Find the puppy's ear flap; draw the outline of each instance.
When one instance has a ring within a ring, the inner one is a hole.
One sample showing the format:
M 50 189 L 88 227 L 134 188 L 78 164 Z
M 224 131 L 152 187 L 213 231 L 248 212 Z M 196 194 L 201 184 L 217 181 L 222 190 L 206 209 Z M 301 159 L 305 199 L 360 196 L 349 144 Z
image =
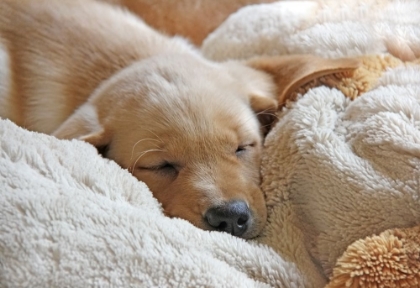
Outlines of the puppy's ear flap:
M 327 59 L 311 55 L 283 55 L 285 56 L 269 57 L 260 57 L 252 59 L 247 62 L 247 65 L 255 69 L 266 72 L 272 76 L 277 87 L 277 99 L 280 105 L 284 105 L 292 93 L 294 92 L 300 87 L 317 78 L 331 74 L 347 72 L 352 72 L 359 67 L 360 64 L 358 60 L 353 58 Z
M 99 121 L 98 116 L 96 110 L 92 105 L 87 103 L 82 106 L 73 113 L 52 135 L 60 139 L 77 139 L 82 140 L 91 144 L 97 147 L 102 147 L 108 145 L 111 140 L 111 135 Z

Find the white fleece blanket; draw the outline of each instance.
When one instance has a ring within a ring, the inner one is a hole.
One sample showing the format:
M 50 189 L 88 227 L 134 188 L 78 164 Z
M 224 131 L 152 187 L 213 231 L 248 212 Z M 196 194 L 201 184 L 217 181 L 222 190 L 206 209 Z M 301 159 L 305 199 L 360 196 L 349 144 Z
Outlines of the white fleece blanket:
M 61 141 L 49 136 L 26 131 L 5 120 L 0 121 L 0 287 L 322 287 L 327 282 L 326 277 L 345 248 L 356 239 L 394 227 L 406 227 L 420 222 L 420 66 L 407 66 L 388 71 L 374 90 L 351 102 L 340 92 L 324 87 L 312 89 L 293 106 L 279 113 L 280 121 L 267 137 L 262 165 L 263 183 L 269 206 L 269 223 L 259 239 L 247 242 L 223 233 L 201 231 L 183 220 L 166 218 L 147 187 L 111 161 L 101 158 L 93 147 L 78 141 Z M 246 7 L 233 15 L 203 43 L 203 52 L 214 59 L 243 58 L 264 54 L 307 52 L 330 57 L 402 51 L 401 57 L 412 58 L 420 45 L 420 5 L 416 0 L 393 1 L 346 1 L 346 7 L 340 8 L 332 1 L 329 6 L 313 1 L 294 1 Z M 388 44 L 402 36 L 399 43 Z
M 273 247 L 283 258 L 293 262 L 302 270 L 316 272 L 310 268 L 301 247 L 306 247 L 316 263 L 320 264 L 323 275 L 329 276 L 338 258 L 353 241 L 394 227 L 409 227 L 420 223 L 420 66 L 406 66 L 387 71 L 372 91 L 351 102 L 339 91 L 325 87 L 312 89 L 291 108 L 278 113 L 279 122 L 266 139 L 262 167 L 263 181 L 262 186 L 268 200 L 270 223 L 259 241 Z M 206 56 L 215 60 L 244 59 L 262 55 L 309 53 L 329 58 L 346 57 L 389 52 L 404 60 L 414 60 L 420 56 L 420 2 L 416 0 L 351 0 L 343 1 L 326 0 L 322 1 L 283 1 L 271 4 L 248 6 L 232 15 L 204 41 L 202 49 Z M 322 287 L 319 281 L 314 287 Z
M 293 263 L 288 263 L 268 247 L 251 243 L 224 233 L 202 231 L 183 220 L 166 218 L 162 213 L 159 205 L 146 186 L 116 164 L 99 156 L 94 148 L 80 141 L 61 141 L 49 136 L 23 130 L 7 120 L 0 120 L 0 185 L 1 189 L 0 208 L 0 287 L 222 287 L 269 287 L 266 283 L 280 287 L 302 287 L 304 275 L 300 275 Z

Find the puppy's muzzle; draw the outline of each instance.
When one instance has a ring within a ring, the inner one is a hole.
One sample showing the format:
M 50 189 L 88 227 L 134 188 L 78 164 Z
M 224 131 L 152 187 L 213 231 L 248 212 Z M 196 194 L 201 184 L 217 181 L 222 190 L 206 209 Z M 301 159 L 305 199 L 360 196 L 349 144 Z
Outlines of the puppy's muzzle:
M 207 210 L 205 214 L 205 220 L 214 230 L 227 232 L 235 236 L 240 236 L 245 233 L 248 228 L 250 224 L 251 213 L 246 202 L 239 200 L 234 200 L 218 206 L 213 207 Z

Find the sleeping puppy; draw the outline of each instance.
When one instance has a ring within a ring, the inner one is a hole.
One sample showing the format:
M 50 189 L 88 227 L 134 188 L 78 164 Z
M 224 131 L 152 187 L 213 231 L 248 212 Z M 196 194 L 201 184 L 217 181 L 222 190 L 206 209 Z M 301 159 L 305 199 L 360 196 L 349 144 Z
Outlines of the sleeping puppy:
M 283 101 L 291 87 L 297 83 L 308 80 L 319 65 L 325 65 L 321 70 L 329 71 L 352 68 L 355 62 L 331 62 L 304 66 L 315 59 L 309 56 L 253 60 L 248 63 L 231 62 L 216 63 L 206 60 L 186 42 L 177 38 L 169 38 L 154 31 L 134 15 L 106 4 L 83 0 L 1 0 L 0 5 L 0 115 L 28 129 L 53 135 L 62 139 L 79 139 L 106 150 L 106 157 L 112 159 L 148 185 L 168 216 L 184 218 L 202 229 L 223 231 L 245 238 L 252 238 L 259 234 L 266 221 L 265 199 L 259 188 L 259 164 L 263 138 L 260 120 L 266 125 L 277 108 L 276 96 Z

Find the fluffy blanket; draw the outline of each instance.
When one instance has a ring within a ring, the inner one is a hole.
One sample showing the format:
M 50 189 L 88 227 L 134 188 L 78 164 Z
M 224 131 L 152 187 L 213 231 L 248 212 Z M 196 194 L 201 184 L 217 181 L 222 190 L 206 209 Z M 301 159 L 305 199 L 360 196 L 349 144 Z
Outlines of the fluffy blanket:
M 159 205 L 146 186 L 116 164 L 99 156 L 94 148 L 80 141 L 61 141 L 49 136 L 23 130 L 7 120 L 0 120 L 0 182 L 1 186 L 0 211 L 0 287 L 133 287 L 270 287 L 266 283 L 285 288 L 290 281 L 297 287 L 302 287 L 304 276 L 300 275 L 293 263 L 288 263 L 268 247 L 247 242 L 224 233 L 201 231 L 184 220 L 167 218 L 162 213 Z
M 280 255 L 302 267 L 307 267 L 307 259 L 300 253 L 302 245 L 309 251 L 314 261 L 321 266 L 323 275 L 329 277 L 338 258 L 355 240 L 393 228 L 411 227 L 420 224 L 420 65 L 393 63 L 378 76 L 378 80 L 365 83 L 353 79 L 350 89 L 362 85 L 363 95 L 353 101 L 341 86 L 338 90 L 323 86 L 311 89 L 294 104 L 278 113 L 279 122 L 267 137 L 262 167 L 263 189 L 266 194 L 270 210 L 268 227 L 260 241 L 274 248 Z M 370 1 L 321 1 L 282 1 L 277 3 L 245 7 L 233 15 L 204 41 L 202 49 L 207 57 L 217 60 L 249 58 L 260 55 L 308 53 L 331 58 L 391 53 L 403 60 L 412 60 L 420 56 L 420 19 L 416 16 L 420 11 L 420 3 L 416 1 Z M 321 287 L 321 282 L 310 281 L 316 287 Z M 385 61 L 377 61 L 380 67 Z
M 400 65 L 382 74 L 369 90 L 352 102 L 342 91 L 324 86 L 310 89 L 293 104 L 278 113 L 279 121 L 267 137 L 262 166 L 263 186 L 269 209 L 269 222 L 261 237 L 253 241 L 245 241 L 223 233 L 201 231 L 183 220 L 166 218 L 147 187 L 111 161 L 101 158 L 93 147 L 78 141 L 61 141 L 49 136 L 26 131 L 5 120 L 0 120 L 0 287 L 135 287 L 324 287 L 339 256 L 356 240 L 395 227 L 404 228 L 420 223 L 420 67 L 415 65 Z M 420 3 L 415 0 L 395 1 L 346 1 L 344 5 L 337 1 L 286 1 L 273 4 L 246 7 L 232 16 L 203 43 L 203 53 L 212 59 L 245 58 L 265 54 L 313 53 L 327 57 L 351 56 L 389 52 L 405 60 L 411 60 L 419 55 L 420 39 Z

